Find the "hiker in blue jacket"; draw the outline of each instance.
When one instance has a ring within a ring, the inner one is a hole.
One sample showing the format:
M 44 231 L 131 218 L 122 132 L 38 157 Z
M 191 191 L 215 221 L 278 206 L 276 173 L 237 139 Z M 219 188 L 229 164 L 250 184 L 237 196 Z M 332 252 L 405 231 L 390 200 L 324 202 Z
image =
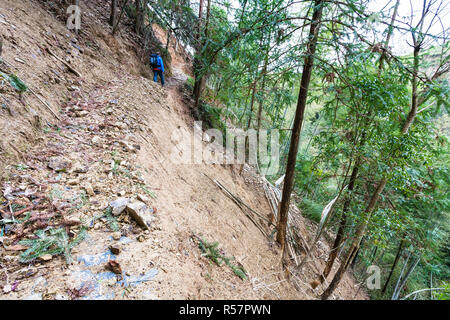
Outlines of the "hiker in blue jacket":
M 150 57 L 150 65 L 152 66 L 154 75 L 154 82 L 158 82 L 158 74 L 160 78 L 162 86 L 164 86 L 165 82 L 164 77 L 164 64 L 159 52 L 155 53 L 157 54 L 152 54 Z

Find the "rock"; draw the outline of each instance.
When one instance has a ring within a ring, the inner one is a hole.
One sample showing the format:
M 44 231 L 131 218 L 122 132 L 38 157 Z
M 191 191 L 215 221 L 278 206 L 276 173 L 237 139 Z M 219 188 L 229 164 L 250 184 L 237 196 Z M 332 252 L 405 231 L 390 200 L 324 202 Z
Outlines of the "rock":
M 76 86 L 69 86 L 67 89 L 70 91 L 80 91 L 80 88 Z
M 112 238 L 115 240 L 120 240 L 121 236 L 122 236 L 121 232 L 115 232 L 112 234 Z
M 146 204 L 140 201 L 136 201 L 126 206 L 126 209 L 128 213 L 143 229 L 148 230 L 151 222 L 153 218 L 150 214 L 150 211 L 146 205 Z
M 7 294 L 12 291 L 12 286 L 9 284 L 8 284 L 4 286 L 3 289 L 4 294 Z
M 120 264 L 113 260 L 109 260 L 106 266 L 106 269 L 111 271 L 116 274 L 122 274 L 122 270 Z
M 95 144 L 99 144 L 101 140 L 102 139 L 98 136 L 96 136 L 92 139 L 92 143 Z
M 68 168 L 72 167 L 71 166 L 71 162 L 61 157 L 52 157 L 49 159 L 48 166 L 49 168 L 57 172 L 66 172 Z
M 94 196 L 95 194 L 94 190 L 91 184 L 86 184 L 84 187 L 84 189 L 89 196 Z
M 122 190 L 118 192 L 118 195 L 122 197 L 126 195 L 126 191 L 124 190 Z
M 120 250 L 121 252 L 119 245 L 115 244 L 117 245 L 113 245 L 109 246 L 109 250 L 115 255 L 116 255 L 120 254 Z
M 70 185 L 78 185 L 79 183 L 79 179 L 70 179 L 72 180 L 68 180 L 67 184 Z
M 39 257 L 41 259 L 39 260 L 45 261 L 49 261 L 54 257 L 50 254 L 45 254 Z
M 76 163 L 78 164 L 75 164 L 73 168 L 73 172 L 78 173 L 87 173 L 89 169 L 88 167 L 84 166 L 83 167 L 80 163 Z
M 76 112 L 76 116 L 79 117 L 84 117 L 88 115 L 89 113 L 89 111 L 85 110 L 80 111 Z
M 127 198 L 125 198 L 121 197 L 110 203 L 110 207 L 112 208 L 112 214 L 115 216 L 120 215 L 126 208 L 130 200 Z
M 106 111 L 106 114 L 111 115 L 115 112 L 114 111 L 112 108 L 108 108 Z
M 114 124 L 114 125 L 120 129 L 124 130 L 128 127 L 127 126 L 124 122 L 119 122 L 121 121 L 117 122 Z
M 144 242 L 145 240 L 145 236 L 143 235 L 139 235 L 137 238 L 138 241 L 140 242 Z

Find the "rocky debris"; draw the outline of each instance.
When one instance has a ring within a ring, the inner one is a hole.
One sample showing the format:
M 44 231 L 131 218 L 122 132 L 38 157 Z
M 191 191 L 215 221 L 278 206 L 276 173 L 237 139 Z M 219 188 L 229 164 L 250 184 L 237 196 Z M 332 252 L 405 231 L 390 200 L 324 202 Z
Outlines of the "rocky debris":
M 122 236 L 121 232 L 115 232 L 112 234 L 112 238 L 117 241 L 118 239 L 119 241 Z
M 106 264 L 105 268 L 110 271 L 116 274 L 122 275 L 122 270 L 120 264 L 113 260 L 111 260 Z
M 115 216 L 117 216 L 121 214 L 126 208 L 126 207 L 130 201 L 130 199 L 121 197 L 110 203 L 110 207 L 112 208 L 112 214 Z
M 128 152 L 132 152 L 137 153 L 138 150 L 140 150 L 140 145 L 135 144 L 133 145 L 130 143 L 126 141 L 120 141 L 119 143 L 121 144 L 124 150 Z
M 81 110 L 83 111 L 78 111 L 75 113 L 77 117 L 84 117 L 88 115 L 89 113 L 89 111 L 85 110 Z
M 87 173 L 89 170 L 90 169 L 86 166 L 81 165 L 80 163 L 76 163 L 73 167 L 72 172 L 82 174 Z
M 49 261 L 54 257 L 50 254 L 45 254 L 43 255 L 38 258 L 42 261 Z
M 66 172 L 71 166 L 71 162 L 61 157 L 51 157 L 48 162 L 48 167 L 53 170 L 57 172 Z
M 91 141 L 94 145 L 98 145 L 100 143 L 101 139 L 99 136 L 95 136 Z
M 132 203 L 131 203 L 126 206 L 126 210 L 128 213 L 143 229 L 148 230 L 153 218 L 150 214 L 154 211 L 152 210 L 154 209 L 148 208 L 146 204 L 140 201 L 136 201 Z
M 94 190 L 91 184 L 90 183 L 86 183 L 88 184 L 85 184 L 84 189 L 89 196 L 94 196 L 95 194 Z
M 72 186 L 74 185 L 78 185 L 80 183 L 79 179 L 71 179 L 67 181 L 67 184 Z
M 123 130 L 127 129 L 127 125 L 123 122 L 117 121 L 119 122 L 114 123 L 114 126 L 122 130 Z
M 121 250 L 119 245 L 117 244 L 113 244 L 115 245 L 111 245 L 110 244 L 109 249 L 111 252 L 112 253 L 115 255 L 116 255 L 120 254 Z
M 3 288 L 3 293 L 6 294 L 10 293 L 12 290 L 12 286 L 10 284 L 6 284 Z

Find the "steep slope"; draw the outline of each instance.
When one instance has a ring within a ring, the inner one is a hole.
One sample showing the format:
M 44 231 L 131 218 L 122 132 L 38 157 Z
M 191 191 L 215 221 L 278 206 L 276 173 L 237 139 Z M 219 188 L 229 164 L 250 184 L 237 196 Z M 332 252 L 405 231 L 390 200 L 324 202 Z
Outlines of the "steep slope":
M 248 166 L 241 176 L 223 165 L 182 165 L 171 161 L 176 150 L 190 148 L 193 138 L 198 149 L 206 144 L 192 134 L 194 125 L 187 99 L 179 88 L 186 79 L 187 68 L 184 59 L 171 48 L 173 76 L 165 89 L 141 75 L 146 73 L 131 33 L 124 30 L 116 38 L 112 38 L 103 13 L 108 11 L 106 2 L 92 1 L 82 7 L 85 14 L 82 32 L 77 38 L 52 14 L 35 1 L 19 2 L 8 0 L 0 3 L 0 16 L 6 29 L 1 31 L 5 40 L 3 57 L 10 65 L 6 71 L 15 73 L 50 103 L 59 120 L 34 96 L 26 93 L 24 106 L 14 91 L 4 84 L 1 99 L 13 112 L 1 110 L 0 121 L 3 138 L 1 211 L 7 215 L 8 204 L 31 206 L 33 222 L 16 223 L 2 229 L 1 263 L 8 276 L 0 279 L 0 298 L 59 299 L 75 298 L 156 299 L 315 299 L 321 288 L 312 290 L 307 282 L 315 277 L 315 271 L 306 266 L 301 278 L 288 280 L 281 269 L 279 248 L 264 237 L 239 208 L 207 176 L 217 180 L 257 211 L 269 215 L 270 209 L 258 177 Z M 28 264 L 18 263 L 18 254 L 25 251 L 16 241 L 21 237 L 30 238 L 36 229 L 63 227 L 73 239 L 82 233 L 82 224 L 88 227 L 88 237 L 72 250 L 73 263 L 67 265 L 62 255 L 41 257 Z M 139 195 L 147 203 L 152 221 L 150 230 L 144 231 L 126 213 L 119 216 L 117 225 L 104 213 L 109 203 L 121 197 L 134 198 Z M 243 266 L 249 278 L 241 281 L 227 266 L 220 267 L 201 255 L 198 238 L 211 242 L 217 241 L 223 254 L 236 257 L 233 264 Z M 333 298 L 341 299 L 366 298 L 365 294 L 357 288 L 351 276 L 347 276 Z M 115 259 L 122 269 L 120 277 L 104 270 L 109 259 Z M 69 63 L 82 75 L 78 78 L 49 53 L 46 48 Z M 323 238 L 316 253 L 316 264 L 321 267 L 324 263 L 320 256 L 328 250 L 328 245 Z M 304 235 L 308 240 L 314 228 L 311 222 L 305 221 Z M 177 141 L 176 134 L 184 131 L 192 139 Z M 121 253 L 112 256 L 108 248 L 113 244 Z M 30 107 L 39 115 L 40 125 L 34 123 L 35 116 Z M 164 37 L 164 32 L 156 26 L 158 36 Z M 53 214 L 51 222 L 44 218 Z

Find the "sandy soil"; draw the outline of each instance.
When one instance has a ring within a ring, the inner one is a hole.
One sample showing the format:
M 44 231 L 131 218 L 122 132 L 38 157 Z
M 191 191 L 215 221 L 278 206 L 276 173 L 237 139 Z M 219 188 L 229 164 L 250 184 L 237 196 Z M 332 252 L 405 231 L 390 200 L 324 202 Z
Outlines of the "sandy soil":
M 40 192 L 57 195 L 57 201 L 70 205 L 70 210 L 65 211 L 68 219 L 77 219 L 89 228 L 87 239 L 73 249 L 73 263 L 67 264 L 62 256 L 54 256 L 48 261 L 38 260 L 27 265 L 17 262 L 20 251 L 0 249 L 0 262 L 7 277 L 0 278 L 0 287 L 13 284 L 17 287 L 9 293 L 0 292 L 0 299 L 64 299 L 75 298 L 98 299 L 317 299 L 324 287 L 312 289 L 308 283 L 318 276 L 308 263 L 295 280 L 286 278 L 280 264 L 280 250 L 255 227 L 236 204 L 227 197 L 207 176 L 218 180 L 255 210 L 269 216 L 270 208 L 262 189 L 261 181 L 252 168 L 246 166 L 241 176 L 229 166 L 205 164 L 186 165 L 172 162 L 174 155 L 190 148 L 194 140 L 197 149 L 207 147 L 206 143 L 193 135 L 194 122 L 190 115 L 189 101 L 180 88 L 190 72 L 183 53 L 170 46 L 173 75 L 165 89 L 141 75 L 142 65 L 134 48 L 134 39 L 124 29 L 115 39 L 110 36 L 104 13 L 108 11 L 105 3 L 93 1 L 86 8 L 85 28 L 74 43 L 74 34 L 68 31 L 62 22 L 36 2 L 21 2 L 5 0 L 0 3 L 0 19 L 6 23 L 2 34 L 5 39 L 4 56 L 21 79 L 40 91 L 62 120 L 58 120 L 35 98 L 27 93 L 24 103 L 40 114 L 41 127 L 33 125 L 33 116 L 19 100 L 16 93 L 4 87 L 1 99 L 15 110 L 14 116 L 4 109 L 0 115 L 1 133 L 5 135 L 2 174 L 3 192 L 7 186 L 28 188 L 39 186 Z M 119 234 L 112 232 L 105 218 L 92 219 L 102 213 L 109 203 L 119 197 L 133 198 L 140 194 L 146 196 L 153 212 L 150 231 L 144 231 L 124 213 L 119 218 Z M 241 280 L 226 266 L 219 267 L 201 255 L 197 237 L 213 242 L 217 241 L 223 253 L 235 258 L 234 264 L 243 265 L 249 279 Z M 352 276 L 347 274 L 332 299 L 367 299 L 367 295 L 357 286 Z M 48 168 L 48 157 L 57 157 L 69 161 L 69 171 L 57 172 Z M 314 255 L 317 266 L 323 268 L 329 244 L 322 238 Z M 79 79 L 45 51 L 46 46 L 82 73 Z M 109 259 L 115 259 L 122 267 L 122 276 L 116 276 L 104 269 Z M 304 222 L 303 237 L 310 239 L 315 225 L 301 217 Z M 121 253 L 113 257 L 108 248 L 111 244 L 119 246 Z M 155 25 L 156 34 L 163 40 L 165 31 Z M 47 121 L 58 124 L 58 129 L 45 129 Z M 69 228 L 75 236 L 81 231 L 79 224 Z M 182 131 L 189 139 L 178 141 L 175 137 Z M 77 169 L 87 167 L 87 173 Z M 21 163 L 28 167 L 17 167 Z M 79 46 L 82 52 L 71 44 Z

